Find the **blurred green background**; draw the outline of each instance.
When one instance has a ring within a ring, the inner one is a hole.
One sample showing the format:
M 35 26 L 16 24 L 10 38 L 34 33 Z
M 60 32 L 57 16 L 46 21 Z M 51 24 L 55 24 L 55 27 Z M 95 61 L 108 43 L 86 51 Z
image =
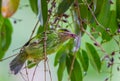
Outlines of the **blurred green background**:
M 12 42 L 9 49 L 8 49 L 7 53 L 5 57 L 13 55 L 19 52 L 19 48 L 18 50 L 16 50 L 15 49 L 20 47 L 25 44 L 27 40 L 28 42 L 31 33 L 37 20 L 37 16 L 32 12 L 29 6 L 28 7 L 24 7 L 24 5 L 28 5 L 29 4 L 28 0 L 21 0 L 20 5 L 18 10 L 15 14 L 11 19 L 12 24 L 14 28 L 13 34 L 12 37 Z M 0 63 L 0 81 L 24 81 L 20 75 L 21 74 L 15 75 L 11 74 L 10 70 L 9 69 L 9 65 L 10 61 L 15 57 L 8 59 Z M 90 66 L 88 71 L 87 76 L 84 77 L 84 81 L 105 81 L 106 78 L 110 76 L 106 69 L 102 72 L 99 74 Z M 57 67 L 54 67 L 54 54 L 52 55 L 50 55 L 48 61 L 49 61 L 50 69 L 53 81 L 57 81 Z M 44 81 L 44 62 L 41 62 L 38 67 L 34 81 Z M 120 73 L 116 68 L 118 65 L 114 65 L 113 70 L 112 81 L 119 81 Z M 109 43 L 104 45 L 105 49 L 110 53 L 113 50 L 117 49 L 117 48 L 116 44 L 111 43 L 110 47 L 109 48 L 107 47 Z M 66 71 L 65 69 L 64 78 L 63 76 L 63 81 L 67 81 L 68 76 Z M 14 23 L 14 19 L 12 18 L 21 19 L 23 20 L 19 22 L 18 21 L 15 25 Z M 83 42 L 86 41 L 90 41 L 87 36 L 84 36 L 83 38 Z M 50 78 L 48 70 L 47 73 L 47 81 L 50 81 Z M 30 74 L 32 74 L 34 68 L 30 70 L 29 69 Z M 14 49 L 15 51 L 13 52 Z M 33 75 L 29 75 L 31 76 Z

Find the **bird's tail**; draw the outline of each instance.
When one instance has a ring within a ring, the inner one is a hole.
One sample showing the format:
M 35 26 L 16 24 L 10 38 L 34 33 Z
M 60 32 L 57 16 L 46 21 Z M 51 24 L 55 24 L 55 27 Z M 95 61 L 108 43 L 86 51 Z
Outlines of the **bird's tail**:
M 25 62 L 27 58 L 26 54 L 27 55 L 26 53 L 21 53 L 15 57 L 10 63 L 10 70 L 15 74 L 17 74 L 21 69 Z

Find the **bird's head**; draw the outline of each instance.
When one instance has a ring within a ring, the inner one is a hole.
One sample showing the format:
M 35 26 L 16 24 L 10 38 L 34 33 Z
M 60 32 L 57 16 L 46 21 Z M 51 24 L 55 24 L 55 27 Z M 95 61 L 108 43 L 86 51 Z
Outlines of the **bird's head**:
M 78 35 L 74 34 L 68 30 L 66 29 L 58 29 L 58 35 L 61 41 L 62 42 L 63 42 L 71 38 L 74 38 Z

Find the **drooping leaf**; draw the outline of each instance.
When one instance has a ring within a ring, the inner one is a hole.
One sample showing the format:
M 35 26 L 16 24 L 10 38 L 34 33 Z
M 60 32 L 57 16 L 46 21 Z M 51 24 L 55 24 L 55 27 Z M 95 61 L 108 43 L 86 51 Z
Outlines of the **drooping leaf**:
M 98 14 L 97 13 L 97 18 L 98 22 L 103 26 L 98 26 L 95 21 L 93 25 L 92 23 L 92 27 L 94 27 L 97 32 L 100 32 L 103 40 L 106 41 L 106 42 L 111 40 L 111 36 L 109 34 L 106 30 L 106 28 L 110 28 L 109 27 L 110 22 L 109 24 L 110 18 L 110 4 L 109 0 L 103 0 L 103 3 L 100 5 L 102 5 L 100 10 Z M 96 35 L 95 34 L 95 36 L 96 36 Z M 98 36 L 99 36 L 99 35 L 98 34 Z
M 0 17 L 0 23 L 1 21 L 0 28 L 0 59 L 3 58 L 3 57 L 8 49 L 10 45 L 11 41 L 12 30 L 12 26 L 9 20 L 8 19 L 4 19 L 1 15 Z
M 60 57 L 58 70 L 57 73 L 58 77 L 58 81 L 62 81 L 63 74 L 66 66 L 66 54 L 62 54 L 62 56 Z
M 63 54 L 66 54 L 66 49 L 65 51 L 66 47 L 67 46 L 62 45 L 61 47 L 63 48 L 60 48 L 56 54 L 55 58 L 54 65 L 55 66 L 59 63 L 60 59 Z
M 75 59 L 72 72 L 71 75 L 71 81 L 83 81 L 82 73 L 81 68 L 79 62 Z M 71 67 L 73 56 L 69 55 L 70 56 L 67 56 L 66 62 L 68 74 L 69 74 Z
M 113 34 L 116 32 L 117 28 L 117 24 L 116 19 L 117 21 L 116 16 L 116 12 L 117 11 L 113 10 L 111 11 L 110 12 L 110 18 L 108 27 L 110 28 L 110 32 Z
M 37 15 L 38 13 L 38 8 L 37 4 L 38 0 L 29 0 L 30 6 L 33 12 Z
M 1 10 L 3 17 L 7 18 L 12 16 L 16 11 L 18 8 L 20 0 L 2 0 L 2 5 Z
M 80 62 L 82 66 L 85 73 L 87 72 L 89 64 L 89 60 L 87 54 L 85 50 L 82 50 L 82 52 L 78 51 L 77 55 Z
M 92 65 L 95 69 L 95 71 L 96 69 L 99 73 L 101 69 L 101 63 L 100 58 L 96 50 L 90 43 L 86 43 L 87 54 L 88 54 L 90 61 Z
M 63 1 L 59 4 L 57 12 L 57 15 L 60 15 L 64 13 L 69 9 L 71 5 L 74 1 L 75 0 L 61 0 Z
M 97 17 L 99 13 L 100 13 L 102 5 L 100 4 L 103 4 L 104 0 L 98 0 L 100 1 L 97 0 L 96 7 L 95 14 Z
M 38 10 L 39 18 L 41 26 L 44 26 L 46 24 L 48 16 L 48 9 L 47 0 L 38 0 Z

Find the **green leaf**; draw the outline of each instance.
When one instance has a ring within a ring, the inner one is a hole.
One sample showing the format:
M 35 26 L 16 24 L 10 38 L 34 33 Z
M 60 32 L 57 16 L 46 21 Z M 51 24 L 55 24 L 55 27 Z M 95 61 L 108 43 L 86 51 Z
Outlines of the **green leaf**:
M 78 51 L 77 56 L 78 56 L 78 60 L 81 62 L 84 72 L 87 72 L 89 64 L 89 60 L 87 54 L 85 50 L 82 50 L 82 52 Z
M 95 13 L 96 16 L 99 14 L 102 8 L 100 7 L 102 7 L 101 3 L 102 5 L 104 0 L 98 0 L 100 1 L 97 0 Z
M 46 24 L 48 16 L 48 9 L 47 0 L 38 0 L 39 3 L 38 4 L 39 15 L 39 19 L 42 26 L 44 26 Z
M 66 12 L 74 1 L 75 0 L 61 0 L 63 1 L 59 4 L 57 12 L 57 15 L 60 15 Z
M 60 57 L 58 70 L 57 73 L 58 77 L 58 81 L 62 81 L 63 74 L 66 66 L 66 54 L 62 54 L 62 56 Z
M 82 81 L 83 80 L 81 68 L 79 62 L 75 59 L 72 72 L 71 75 L 71 81 Z M 68 74 L 69 74 L 71 67 L 73 56 L 67 56 L 66 62 Z
M 0 28 L 0 50 L 1 54 L 0 55 L 0 59 L 3 58 L 3 57 L 8 49 L 10 45 L 11 41 L 12 31 L 12 26 L 9 20 L 4 18 L 1 16 L 0 17 L 0 23 L 1 21 Z
M 63 45 L 61 47 L 57 52 L 55 57 L 54 66 L 55 66 L 59 63 L 60 59 L 63 54 L 66 54 L 66 49 L 65 51 L 66 47 L 67 46 Z
M 88 54 L 90 61 L 92 65 L 95 69 L 95 71 L 96 69 L 99 73 L 101 68 L 101 63 L 100 58 L 96 50 L 91 44 L 87 43 L 86 44 L 87 54 Z
M 103 27 L 96 25 L 96 22 L 93 22 L 95 23 L 91 26 L 95 28 L 97 32 L 101 32 L 102 36 L 102 39 L 107 42 L 108 41 L 112 40 L 111 39 L 111 36 L 109 34 L 106 30 L 107 27 L 108 29 L 110 22 L 109 24 L 110 18 L 110 4 L 109 0 L 103 0 L 103 4 L 100 5 L 102 5 L 98 15 L 97 18 L 99 23 L 104 26 L 105 27 Z
M 118 27 L 117 28 L 117 24 L 116 19 L 117 21 L 116 16 L 116 11 L 114 10 L 113 9 L 110 13 L 109 25 L 107 26 L 109 27 L 112 34 L 114 34 L 116 31 Z
M 38 6 L 37 1 L 39 0 L 29 0 L 30 5 L 33 12 L 37 15 L 38 13 L 38 7 L 37 4 Z
M 120 22 L 120 0 L 116 0 L 116 5 L 117 17 L 119 20 Z
M 83 3 L 83 1 L 82 0 L 78 0 L 79 3 Z
M 33 62 L 28 60 L 27 63 L 27 68 L 30 69 L 34 67 L 36 64 L 37 66 L 37 64 Z
M 89 14 L 91 13 L 89 12 L 87 6 L 83 3 L 82 3 L 80 4 L 79 5 L 80 9 L 79 7 L 80 11 L 80 14 L 82 19 L 84 20 L 88 20 L 90 16 Z M 79 28 L 80 24 L 78 22 L 78 17 L 75 7 L 74 10 L 74 21 L 77 21 L 74 23 L 75 27 L 75 33 L 78 34 L 82 31 L 80 31 L 80 26 Z M 87 28 L 87 24 L 84 23 L 82 24 L 85 29 Z M 84 33 L 85 32 L 82 32 L 82 36 Z
M 37 31 L 37 34 L 41 34 L 40 33 L 44 32 L 44 27 L 40 25 Z

